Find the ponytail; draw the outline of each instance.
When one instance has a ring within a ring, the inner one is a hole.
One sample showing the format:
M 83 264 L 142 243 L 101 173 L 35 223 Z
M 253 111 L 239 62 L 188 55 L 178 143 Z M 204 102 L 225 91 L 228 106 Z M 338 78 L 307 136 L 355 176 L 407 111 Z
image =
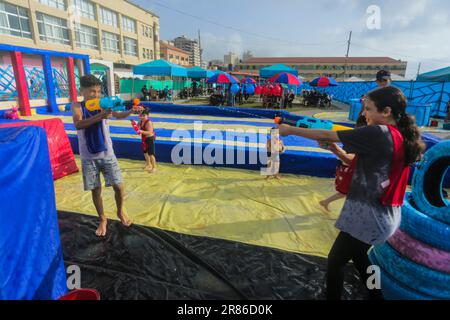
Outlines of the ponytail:
M 396 122 L 398 128 L 402 135 L 404 140 L 405 160 L 405 165 L 411 165 L 415 162 L 420 160 L 422 155 L 426 148 L 424 143 L 422 140 L 420 132 L 415 122 L 415 118 L 406 113 L 407 100 L 403 93 L 400 89 L 391 86 L 388 87 L 377 89 L 369 93 L 369 99 L 373 101 L 380 113 L 386 108 L 390 106 L 392 115 Z
M 420 160 L 422 155 L 425 150 L 425 145 L 421 138 L 420 130 L 416 124 L 414 117 L 410 116 L 405 113 L 401 113 L 398 118 L 397 122 L 397 126 L 402 135 L 404 140 L 405 160 L 406 165 L 410 165 L 415 162 Z

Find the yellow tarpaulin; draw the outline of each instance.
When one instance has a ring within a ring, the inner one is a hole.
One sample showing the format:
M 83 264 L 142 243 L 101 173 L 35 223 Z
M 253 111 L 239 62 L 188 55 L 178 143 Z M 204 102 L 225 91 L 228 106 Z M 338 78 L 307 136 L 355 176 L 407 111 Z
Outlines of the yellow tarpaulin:
M 343 204 L 343 200 L 332 204 L 333 213 L 328 213 L 321 208 L 318 202 L 334 193 L 334 180 L 294 175 L 283 175 L 281 180 L 265 180 L 258 171 L 242 170 L 201 166 L 177 166 L 169 164 L 160 164 L 157 173 L 149 174 L 143 170 L 145 161 L 119 160 L 124 178 L 126 194 L 125 201 L 125 210 L 137 224 L 144 225 L 191 235 L 211 237 L 326 257 L 338 232 L 334 227 L 334 223 Z M 78 173 L 55 182 L 57 205 L 58 210 L 96 215 L 90 192 L 83 192 L 82 174 Z M 104 189 L 103 196 L 105 211 L 108 217 L 114 218 L 116 213 L 113 189 Z

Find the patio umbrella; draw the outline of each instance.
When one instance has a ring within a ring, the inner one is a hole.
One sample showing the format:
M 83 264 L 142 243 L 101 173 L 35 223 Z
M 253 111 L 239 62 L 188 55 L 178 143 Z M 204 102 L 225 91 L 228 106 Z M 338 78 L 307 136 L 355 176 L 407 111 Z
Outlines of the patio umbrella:
M 297 76 L 295 76 L 290 73 L 284 72 L 285 73 L 280 73 L 275 75 L 268 80 L 270 82 L 275 83 L 279 83 L 289 85 L 295 85 L 297 86 L 301 84 Z
M 331 86 L 338 86 L 338 84 L 336 80 L 330 77 L 319 77 L 310 82 L 310 86 L 315 87 L 323 87 L 323 88 Z
M 172 84 L 172 88 L 175 96 L 175 88 L 174 77 L 182 78 L 181 77 L 187 78 L 187 69 L 183 67 L 165 60 L 161 59 L 147 62 L 133 67 L 133 72 L 135 75 L 154 76 L 166 76 L 171 78 Z M 134 93 L 134 79 L 133 81 L 133 85 L 132 96 Z
M 239 80 L 236 78 L 226 73 L 219 73 L 221 74 L 216 74 L 208 79 L 207 82 L 208 84 L 212 83 L 227 84 L 234 84 L 239 83 Z
M 244 78 L 241 81 L 241 83 L 251 84 L 255 84 L 257 83 L 255 79 L 248 77 Z
M 273 65 L 266 68 L 260 69 L 259 73 L 261 78 L 268 78 L 272 77 L 277 74 L 285 72 L 293 74 L 294 76 L 298 76 L 298 71 L 288 66 L 281 64 L 275 64 L 277 65 Z

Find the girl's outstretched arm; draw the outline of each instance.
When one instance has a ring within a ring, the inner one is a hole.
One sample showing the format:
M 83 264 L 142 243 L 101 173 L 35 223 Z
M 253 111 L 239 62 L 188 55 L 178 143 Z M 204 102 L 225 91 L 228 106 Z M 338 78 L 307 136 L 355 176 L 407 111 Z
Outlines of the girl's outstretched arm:
M 278 128 L 281 136 L 285 136 L 294 135 L 303 137 L 309 139 L 313 140 L 317 140 L 333 142 L 340 142 L 340 139 L 335 131 L 325 130 L 321 130 L 307 129 L 289 126 L 290 125 L 279 125 Z

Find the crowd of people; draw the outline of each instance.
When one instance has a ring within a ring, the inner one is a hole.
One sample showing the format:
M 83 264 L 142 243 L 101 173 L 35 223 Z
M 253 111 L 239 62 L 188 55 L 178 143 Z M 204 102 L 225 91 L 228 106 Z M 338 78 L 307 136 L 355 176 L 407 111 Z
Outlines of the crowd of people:
M 263 86 L 257 87 L 255 93 L 260 94 L 264 108 L 273 108 L 277 109 L 277 108 L 281 109 L 292 108 L 292 105 L 295 98 L 295 90 L 285 90 L 280 83 L 267 83 Z
M 144 85 L 141 90 L 142 95 L 141 100 L 144 101 L 171 101 L 173 97 L 173 90 L 169 89 L 170 88 L 166 85 L 162 90 L 156 90 L 151 85 L 149 90 L 146 85 Z
M 322 108 L 331 108 L 332 101 L 332 97 L 329 94 L 320 92 L 317 90 L 308 90 L 304 89 L 306 90 L 302 90 L 301 97 L 302 95 L 302 104 L 305 106 L 312 106 Z
M 294 100 L 296 96 L 295 90 L 283 88 L 282 84 L 266 82 L 264 85 L 240 84 L 238 92 L 232 93 L 231 84 L 213 85 L 204 86 L 196 81 L 193 81 L 191 87 L 184 88 L 178 92 L 177 98 L 181 100 L 209 95 L 209 99 L 210 105 L 217 106 L 229 106 L 242 105 L 248 101 L 251 96 L 257 96 L 262 104 L 263 108 L 272 109 L 285 109 L 292 108 Z M 332 97 L 326 93 L 322 93 L 316 90 L 303 90 L 301 94 L 304 106 L 314 106 L 322 108 L 331 108 Z M 172 101 L 174 97 L 173 90 L 166 86 L 161 90 L 156 90 L 151 85 L 149 90 L 145 84 L 141 90 L 142 96 L 141 101 Z M 248 92 L 248 86 L 253 86 L 254 89 Z

